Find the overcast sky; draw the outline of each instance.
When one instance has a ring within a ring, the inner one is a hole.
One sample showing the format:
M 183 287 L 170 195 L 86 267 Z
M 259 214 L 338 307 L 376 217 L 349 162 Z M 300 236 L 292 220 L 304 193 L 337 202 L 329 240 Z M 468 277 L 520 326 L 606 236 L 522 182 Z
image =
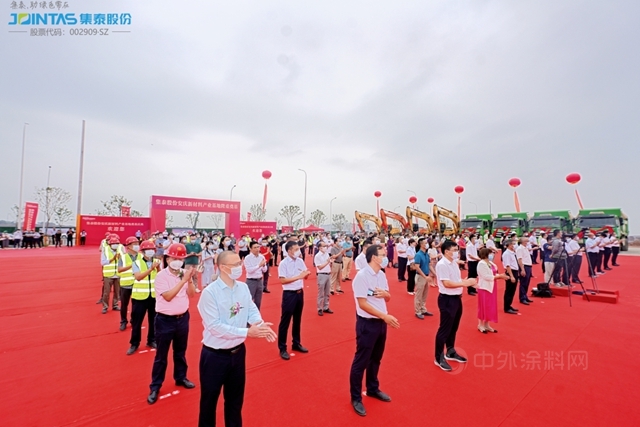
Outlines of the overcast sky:
M 333 213 L 343 213 L 351 220 L 354 210 L 375 213 L 374 190 L 382 191 L 381 207 L 391 210 L 408 205 L 409 189 L 417 192 L 420 208 L 427 208 L 427 197 L 454 210 L 457 202 L 453 186 L 464 185 L 463 213 L 488 212 L 491 199 L 493 213 L 513 211 L 513 192 L 506 182 L 514 176 L 523 180 L 519 192 L 522 210 L 567 209 L 577 212 L 577 202 L 564 176 L 577 171 L 584 177 L 578 187 L 586 207 L 622 207 L 630 217 L 631 233 L 640 234 L 640 201 L 637 196 L 640 122 L 640 2 L 636 1 L 333 1 L 313 2 L 289 1 L 85 1 L 69 0 L 71 13 L 131 12 L 131 33 L 91 36 L 34 37 L 9 31 L 9 0 L 2 4 L 0 103 L 0 141 L 1 147 L 0 218 L 10 219 L 10 207 L 18 203 L 22 126 L 28 121 L 24 201 L 33 201 L 34 188 L 46 186 L 48 165 L 52 166 L 51 185 L 66 189 L 75 197 L 68 207 L 75 211 L 82 118 L 87 121 L 83 214 L 92 214 L 114 193 L 134 200 L 133 208 L 147 214 L 150 194 L 228 199 L 231 186 L 244 211 L 262 200 L 262 170 L 272 170 L 266 219 L 272 220 L 284 204 L 303 205 L 304 175 L 298 168 L 308 171 L 308 212 L 321 208 L 327 215 L 334 196 Z

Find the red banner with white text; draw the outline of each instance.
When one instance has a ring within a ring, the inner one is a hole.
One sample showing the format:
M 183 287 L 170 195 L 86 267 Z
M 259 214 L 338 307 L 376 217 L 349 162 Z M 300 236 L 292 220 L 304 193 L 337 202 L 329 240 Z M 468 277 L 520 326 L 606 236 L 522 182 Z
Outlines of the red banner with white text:
M 292 233 L 294 231 L 294 227 L 292 226 L 282 226 L 281 228 L 281 232 L 284 233 Z
M 121 211 L 120 214 L 122 217 L 130 217 L 131 215 L 131 207 L 127 206 L 121 206 L 120 211 Z
M 144 238 L 149 237 L 150 227 L 150 218 L 146 217 L 126 217 L 104 216 L 80 216 L 78 234 L 86 230 L 86 245 L 98 245 L 104 238 L 106 232 L 115 233 L 120 237 L 121 244 L 128 237 L 134 236 L 139 229 Z
M 269 234 L 277 232 L 277 222 L 268 222 L 246 221 L 240 221 L 240 234 L 244 235 L 248 232 L 251 238 L 256 240 L 261 237 L 271 235 Z
M 38 203 L 26 202 L 24 211 L 24 215 L 23 230 L 35 230 L 39 206 Z

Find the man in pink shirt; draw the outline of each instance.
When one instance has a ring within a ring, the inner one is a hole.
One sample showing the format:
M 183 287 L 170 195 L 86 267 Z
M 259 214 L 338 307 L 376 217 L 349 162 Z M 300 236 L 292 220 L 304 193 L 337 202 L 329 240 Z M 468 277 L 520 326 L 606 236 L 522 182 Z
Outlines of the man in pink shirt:
M 155 334 L 157 348 L 152 371 L 151 391 L 147 400 L 150 405 L 157 401 L 160 389 L 164 381 L 167 365 L 167 358 L 170 347 L 173 343 L 174 378 L 176 385 L 191 389 L 196 386 L 186 378 L 187 366 L 185 353 L 187 348 L 189 328 L 189 297 L 194 296 L 196 288 L 191 278 L 196 270 L 192 269 L 186 271 L 182 269 L 187 252 L 185 246 L 180 243 L 173 243 L 166 251 L 165 268 L 158 273 L 155 279 L 156 305 Z

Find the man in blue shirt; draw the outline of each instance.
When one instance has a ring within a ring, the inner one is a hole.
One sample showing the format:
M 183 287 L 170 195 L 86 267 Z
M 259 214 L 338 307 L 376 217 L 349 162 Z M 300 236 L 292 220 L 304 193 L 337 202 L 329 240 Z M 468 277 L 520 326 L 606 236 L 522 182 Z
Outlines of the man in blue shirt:
M 414 304 L 415 316 L 421 320 L 424 320 L 424 316 L 432 316 L 434 315 L 426 310 L 426 303 L 429 287 L 427 284 L 430 270 L 430 258 L 427 252 L 428 240 L 423 237 L 418 240 L 419 251 L 416 254 L 414 260 L 414 266 L 416 273 L 414 295 Z
M 347 236 L 345 240 L 342 244 L 342 248 L 345 249 L 344 256 L 343 255 L 342 281 L 350 281 L 350 273 L 353 262 L 353 250 L 354 246 L 349 236 Z
M 201 394 L 199 420 L 198 427 L 212 427 L 216 425 L 216 406 L 222 388 L 224 387 L 224 409 L 225 426 L 242 426 L 241 412 L 243 403 L 246 373 L 245 363 L 246 351 L 244 342 L 247 337 L 256 338 L 264 338 L 269 342 L 275 342 L 277 334 L 269 327 L 273 324 L 264 322 L 257 307 L 253 301 L 247 285 L 236 280 L 242 275 L 243 265 L 238 254 L 231 251 L 224 251 L 218 255 L 217 264 L 220 274 L 219 278 L 204 289 L 198 305 L 204 327 L 202 348 L 199 368 L 200 372 Z

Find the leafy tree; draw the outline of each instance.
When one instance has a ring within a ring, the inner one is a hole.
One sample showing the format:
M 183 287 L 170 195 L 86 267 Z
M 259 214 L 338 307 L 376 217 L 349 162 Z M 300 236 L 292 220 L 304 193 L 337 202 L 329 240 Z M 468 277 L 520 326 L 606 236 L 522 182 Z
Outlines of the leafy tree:
M 214 214 L 209 215 L 209 217 L 212 221 L 215 229 L 221 229 L 224 217 L 224 214 L 216 213 L 212 213 Z
M 120 216 L 121 212 L 121 207 L 126 206 L 131 207 L 133 202 L 123 196 L 116 195 L 112 195 L 110 199 L 106 201 L 101 201 L 103 208 L 97 210 L 97 215 L 108 216 Z M 131 209 L 131 216 L 136 217 L 142 216 L 142 213 L 136 210 Z
M 196 212 L 194 213 L 190 213 L 186 215 L 186 218 L 190 225 L 193 230 L 195 230 L 196 229 L 200 214 L 200 212 Z
M 312 225 L 321 226 L 327 219 L 327 217 L 322 210 L 316 209 L 315 211 L 311 212 L 309 220 L 307 221 L 307 225 Z
M 166 213 L 165 216 L 165 223 L 167 227 L 169 227 L 173 224 L 174 220 L 173 216 Z
M 254 221 L 264 221 L 266 216 L 266 210 L 262 210 L 262 205 L 258 204 L 252 204 L 249 210 L 251 214 L 251 220 Z
M 338 215 L 333 215 L 333 226 L 334 230 L 341 232 L 345 231 L 345 230 L 347 223 L 347 219 L 344 214 L 336 214 Z
M 303 215 L 299 206 L 289 205 L 283 207 L 280 212 L 279 215 L 284 218 L 288 226 L 295 226 L 297 221 L 301 219 L 302 215 Z
M 67 203 L 72 199 L 70 193 L 63 189 L 56 187 L 43 187 L 41 188 L 36 188 L 35 198 L 45 216 L 45 230 L 47 229 L 56 211 L 62 208 L 66 208 Z
M 62 226 L 73 218 L 73 214 L 72 211 L 65 206 L 57 208 L 54 213 L 55 221 L 57 223 L 58 227 Z

